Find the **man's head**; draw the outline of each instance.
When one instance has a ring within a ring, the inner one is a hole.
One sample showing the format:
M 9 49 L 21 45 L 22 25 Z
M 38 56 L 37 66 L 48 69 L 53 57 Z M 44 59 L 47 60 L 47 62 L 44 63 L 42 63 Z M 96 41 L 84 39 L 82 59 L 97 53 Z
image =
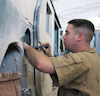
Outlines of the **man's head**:
M 85 45 L 83 46 L 86 47 L 90 45 L 90 41 L 91 41 L 94 34 L 94 30 L 95 30 L 94 26 L 90 21 L 83 19 L 75 19 L 68 22 L 68 24 L 69 24 L 66 30 L 66 33 L 63 37 L 65 45 L 65 48 L 69 51 L 75 52 L 78 48 L 76 47 L 81 47 L 78 45 L 82 45 L 80 46 Z M 86 48 L 84 48 L 82 48 L 84 49 Z
M 75 27 L 76 31 L 75 29 L 75 34 L 82 33 L 85 35 L 85 39 L 87 43 L 91 43 L 89 42 L 91 41 L 94 34 L 94 30 L 95 30 L 94 26 L 90 21 L 83 19 L 75 19 L 70 21 L 69 20 L 68 24 L 71 24 Z

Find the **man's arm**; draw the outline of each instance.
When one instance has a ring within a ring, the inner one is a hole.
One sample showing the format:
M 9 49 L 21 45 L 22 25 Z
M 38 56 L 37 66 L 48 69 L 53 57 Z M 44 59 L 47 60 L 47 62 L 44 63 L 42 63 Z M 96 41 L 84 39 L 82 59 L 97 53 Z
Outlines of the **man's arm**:
M 29 44 L 24 43 L 24 49 L 26 54 L 29 61 L 34 67 L 40 71 L 47 73 L 53 74 L 57 73 L 56 72 L 52 63 L 49 57 L 48 57 L 35 49 L 28 45 Z

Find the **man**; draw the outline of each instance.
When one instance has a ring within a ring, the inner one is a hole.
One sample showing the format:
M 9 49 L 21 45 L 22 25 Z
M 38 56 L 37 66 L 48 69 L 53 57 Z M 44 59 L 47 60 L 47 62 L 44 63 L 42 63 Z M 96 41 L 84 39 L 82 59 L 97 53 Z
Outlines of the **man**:
M 43 48 L 43 52 L 44 51 L 46 55 L 43 54 L 39 52 L 25 43 L 24 46 L 25 51 L 28 58 L 31 64 L 39 70 L 43 72 L 50 73 L 53 81 L 56 86 L 59 86 L 58 95 L 59 96 L 99 96 L 100 94 L 100 60 L 95 48 L 90 48 L 90 42 L 93 36 L 94 32 L 94 26 L 90 21 L 82 19 L 75 19 L 68 22 L 68 24 L 69 24 L 66 30 L 66 32 L 64 36 L 63 37 L 64 41 L 65 49 L 69 51 L 71 53 L 66 54 L 65 56 L 61 56 L 53 57 L 52 56 L 50 52 L 51 51 L 51 47 L 50 44 L 48 49 Z M 45 43 L 41 45 L 45 45 L 50 43 Z

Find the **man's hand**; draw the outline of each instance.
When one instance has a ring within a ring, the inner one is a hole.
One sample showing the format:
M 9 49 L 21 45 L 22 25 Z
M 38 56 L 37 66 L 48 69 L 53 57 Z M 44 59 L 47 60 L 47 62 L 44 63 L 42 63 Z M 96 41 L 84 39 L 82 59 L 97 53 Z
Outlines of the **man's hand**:
M 47 57 L 52 57 L 51 52 L 51 47 L 49 43 L 47 42 L 48 43 L 44 43 L 39 46 L 43 46 L 48 45 L 50 46 L 46 49 L 45 47 L 42 47 L 43 52 L 44 50 L 45 55 L 49 56 Z
M 25 51 L 26 50 L 29 49 L 27 48 L 32 46 L 29 45 L 28 45 L 25 41 L 23 46 Z M 34 47 L 32 47 L 32 48 L 33 48 Z
M 27 48 L 28 44 L 24 42 L 24 50 Z

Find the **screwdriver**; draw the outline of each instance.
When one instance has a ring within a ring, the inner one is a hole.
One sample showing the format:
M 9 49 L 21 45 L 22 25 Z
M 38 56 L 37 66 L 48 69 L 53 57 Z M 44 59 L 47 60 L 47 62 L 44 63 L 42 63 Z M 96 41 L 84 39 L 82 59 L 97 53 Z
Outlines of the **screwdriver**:
M 32 47 L 36 49 L 44 47 L 47 49 L 49 46 L 50 45 L 45 45 L 41 46 L 38 46 Z

